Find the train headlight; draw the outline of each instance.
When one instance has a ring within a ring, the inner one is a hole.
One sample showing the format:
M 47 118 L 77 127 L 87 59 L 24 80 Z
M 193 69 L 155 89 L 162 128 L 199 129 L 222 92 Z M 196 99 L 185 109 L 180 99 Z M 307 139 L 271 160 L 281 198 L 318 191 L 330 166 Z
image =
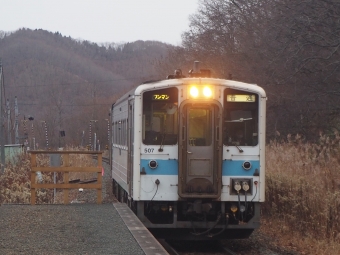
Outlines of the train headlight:
M 190 94 L 193 98 L 197 98 L 199 96 L 199 92 L 197 87 L 194 86 L 190 88 Z
M 208 98 L 210 98 L 212 95 L 212 91 L 210 87 L 206 86 L 203 88 L 203 95 Z
M 249 161 L 245 161 L 242 165 L 242 167 L 246 170 L 250 170 L 252 166 L 250 162 Z
M 154 169 L 158 167 L 158 164 L 156 160 L 150 160 L 149 165 L 150 168 L 153 169 Z
M 232 204 L 234 205 L 231 205 L 230 210 L 234 213 L 236 213 L 238 209 L 236 205 Z

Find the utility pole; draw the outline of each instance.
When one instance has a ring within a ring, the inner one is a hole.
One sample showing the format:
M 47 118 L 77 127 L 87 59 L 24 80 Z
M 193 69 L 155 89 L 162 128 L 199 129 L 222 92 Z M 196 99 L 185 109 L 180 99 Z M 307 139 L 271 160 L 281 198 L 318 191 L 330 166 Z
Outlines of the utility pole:
M 8 139 L 7 143 L 10 144 L 12 144 L 11 127 L 11 123 L 10 119 L 11 115 L 10 104 L 9 99 L 6 100 L 7 116 L 7 125 Z
M 18 144 L 19 144 L 19 140 L 18 125 L 18 115 L 19 117 L 18 107 L 17 96 L 15 96 L 15 143 Z
M 45 134 L 46 142 L 46 150 L 48 150 L 48 145 L 49 147 L 48 140 L 48 133 L 46 120 L 45 122 L 44 120 L 40 122 L 44 123 Z
M 5 149 L 4 138 L 3 119 L 3 97 L 2 97 L 4 90 L 4 82 L 3 73 L 2 62 L 0 58 L 0 136 L 1 154 L 1 173 L 5 172 L 4 171 L 5 163 Z
M 93 150 L 96 151 L 97 151 L 97 141 L 96 143 L 97 140 L 96 133 L 94 133 L 94 137 Z
M 89 127 L 89 146 L 90 148 L 88 149 L 92 150 L 92 148 L 90 147 L 92 147 L 91 143 L 92 145 L 92 140 L 91 136 L 92 132 L 92 123 L 90 120 Z
M 27 148 L 28 146 L 28 136 L 27 127 L 26 129 L 27 121 L 29 120 L 26 120 L 26 116 L 24 114 L 24 120 L 22 120 L 24 132 L 24 137 L 23 135 L 24 140 L 24 144 Z
M 46 147 L 47 151 L 49 147 L 48 137 L 48 134 L 47 125 L 46 121 L 44 121 L 45 132 L 46 142 Z
M 110 146 L 110 119 L 105 119 L 107 122 L 107 140 L 108 144 L 106 145 Z
M 92 142 L 91 138 L 92 132 L 92 123 L 94 123 L 98 121 L 99 120 L 90 120 L 89 127 L 89 140 L 90 150 L 95 150 L 94 147 L 96 146 L 96 142 L 95 141 L 97 140 L 94 140 L 94 144 L 92 147 Z
M 31 123 L 31 130 L 32 138 L 31 142 L 32 142 L 30 146 L 31 149 L 35 150 L 35 141 L 34 128 L 34 124 L 33 120 L 34 122 L 34 117 L 30 116 L 28 119 Z
M 85 132 L 83 129 L 82 133 L 81 146 L 82 147 L 83 147 L 84 139 Z

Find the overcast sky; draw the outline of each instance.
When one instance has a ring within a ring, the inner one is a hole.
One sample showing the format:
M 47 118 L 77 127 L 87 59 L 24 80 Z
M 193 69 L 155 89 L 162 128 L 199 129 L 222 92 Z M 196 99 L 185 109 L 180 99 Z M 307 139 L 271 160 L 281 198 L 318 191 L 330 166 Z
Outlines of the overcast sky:
M 53 32 L 59 32 L 64 36 L 70 36 L 75 39 L 80 39 L 98 43 L 105 42 L 130 42 L 138 40 L 155 40 L 176 45 L 180 45 L 181 41 L 181 34 L 189 28 L 189 16 L 197 11 L 199 0 L 0 0 L 0 30 L 8 32 L 17 30 L 20 28 L 41 29 Z

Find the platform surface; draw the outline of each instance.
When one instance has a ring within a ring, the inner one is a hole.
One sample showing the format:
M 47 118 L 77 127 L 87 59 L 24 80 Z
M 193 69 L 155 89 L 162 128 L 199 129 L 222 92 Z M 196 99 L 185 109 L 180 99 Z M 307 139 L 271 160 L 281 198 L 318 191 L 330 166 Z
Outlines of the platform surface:
M 164 255 L 168 254 L 163 247 L 149 231 L 139 220 L 135 214 L 130 210 L 126 204 L 118 203 L 113 203 L 114 206 L 123 220 L 127 227 L 134 237 L 140 246 L 147 255 Z
M 0 205 L 0 254 L 45 254 L 49 255 L 58 254 L 98 254 L 103 255 L 108 254 L 159 255 L 168 254 L 158 242 L 140 222 L 125 204 L 115 203 L 107 204 L 80 204 L 58 205 Z

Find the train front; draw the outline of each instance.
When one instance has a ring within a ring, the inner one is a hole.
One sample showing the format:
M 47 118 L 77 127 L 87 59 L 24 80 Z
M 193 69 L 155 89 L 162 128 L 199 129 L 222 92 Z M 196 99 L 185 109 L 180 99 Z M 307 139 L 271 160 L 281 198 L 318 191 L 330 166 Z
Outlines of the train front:
M 136 124 L 140 122 L 141 130 L 135 130 L 135 136 L 140 135 L 140 163 L 135 166 L 140 172 L 134 176 L 134 188 L 140 192 L 134 192 L 138 216 L 153 234 L 163 238 L 202 239 L 247 238 L 260 224 L 260 204 L 265 199 L 265 165 L 264 161 L 265 147 L 265 113 L 266 95 L 262 88 L 256 85 L 228 80 L 201 77 L 203 72 L 198 72 L 190 78 L 173 77 L 167 80 L 140 87 L 140 101 L 136 103 Z

